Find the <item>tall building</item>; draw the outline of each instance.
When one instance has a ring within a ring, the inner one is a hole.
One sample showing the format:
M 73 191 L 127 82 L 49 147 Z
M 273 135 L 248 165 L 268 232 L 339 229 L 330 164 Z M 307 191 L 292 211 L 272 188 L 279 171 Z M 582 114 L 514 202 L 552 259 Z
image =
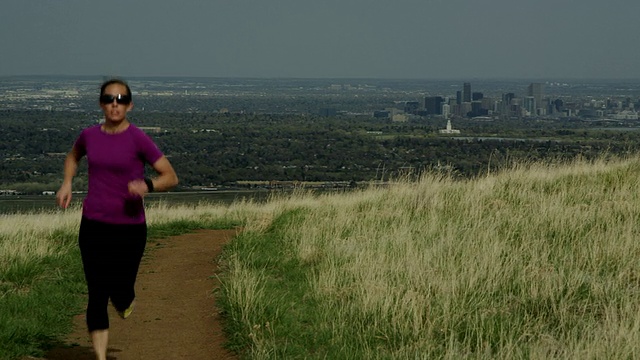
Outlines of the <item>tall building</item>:
M 502 105 L 500 111 L 503 117 L 508 118 L 512 116 L 512 103 L 516 97 L 514 93 L 506 93 L 502 94 Z
M 531 116 L 535 116 L 537 114 L 537 110 L 536 110 L 539 105 L 537 103 L 534 96 L 528 96 L 523 98 L 523 106 Z
M 532 83 L 528 86 L 527 95 L 527 96 L 532 97 L 534 98 L 535 102 L 535 108 L 537 109 L 543 107 L 543 88 L 544 84 L 540 83 Z
M 457 91 L 456 94 L 456 104 L 460 105 L 462 102 L 462 93 L 461 91 Z
M 434 96 L 430 97 L 425 97 L 425 109 L 429 115 L 441 115 L 442 113 L 442 105 L 444 101 L 443 97 L 439 96 Z
M 461 104 L 456 115 L 461 116 L 467 117 L 471 114 L 472 110 L 472 107 L 471 102 L 466 102 L 462 104 Z
M 450 108 L 452 107 L 448 104 L 446 103 L 442 105 L 442 114 L 444 118 L 449 118 L 451 112 Z
M 471 87 L 470 83 L 466 82 L 463 85 L 463 102 L 471 102 Z
M 489 97 L 484 97 L 480 100 L 482 105 L 482 109 L 487 110 L 487 113 L 496 112 L 500 111 L 499 110 L 496 106 L 497 102 L 493 99 Z
M 506 93 L 502 95 L 502 100 L 505 105 L 511 105 L 511 101 L 515 98 L 515 94 L 513 93 Z
M 466 116 L 473 117 L 480 116 L 484 116 L 488 115 L 488 110 L 483 108 L 482 102 L 480 101 L 472 101 L 471 104 L 471 112 Z

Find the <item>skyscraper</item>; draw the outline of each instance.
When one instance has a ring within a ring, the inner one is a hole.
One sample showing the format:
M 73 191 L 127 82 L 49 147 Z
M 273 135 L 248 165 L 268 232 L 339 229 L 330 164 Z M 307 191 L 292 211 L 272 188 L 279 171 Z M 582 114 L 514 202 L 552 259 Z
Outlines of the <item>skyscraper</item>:
M 435 96 L 431 97 L 425 97 L 425 109 L 429 115 L 438 115 L 442 114 L 442 105 L 444 101 L 444 99 L 440 96 Z
M 527 96 L 533 97 L 535 101 L 535 108 L 537 109 L 543 107 L 543 84 L 541 83 L 531 83 L 528 87 Z
M 463 85 L 463 102 L 471 102 L 471 87 L 470 83 L 465 82 Z
M 507 118 L 513 115 L 512 112 L 512 103 L 515 98 L 515 94 L 513 93 L 504 93 L 506 94 L 502 94 L 502 106 L 501 110 L 502 116 L 506 117 Z

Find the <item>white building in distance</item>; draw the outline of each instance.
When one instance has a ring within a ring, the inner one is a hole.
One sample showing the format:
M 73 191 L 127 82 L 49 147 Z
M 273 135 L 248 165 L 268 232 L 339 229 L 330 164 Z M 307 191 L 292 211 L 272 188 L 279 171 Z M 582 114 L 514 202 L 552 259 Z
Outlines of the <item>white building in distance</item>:
M 442 129 L 438 131 L 441 133 L 444 134 L 459 134 L 461 130 L 453 129 L 451 124 L 451 120 L 448 120 L 447 122 L 446 129 Z

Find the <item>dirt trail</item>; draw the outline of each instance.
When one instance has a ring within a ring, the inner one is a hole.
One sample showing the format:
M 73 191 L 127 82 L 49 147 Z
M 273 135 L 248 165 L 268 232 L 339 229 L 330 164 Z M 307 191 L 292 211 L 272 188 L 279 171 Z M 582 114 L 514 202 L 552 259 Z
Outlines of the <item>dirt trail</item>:
M 237 234 L 236 230 L 202 230 L 194 233 L 159 240 L 159 247 L 152 241 L 147 246 L 155 248 L 143 259 L 136 284 L 137 301 L 135 311 L 127 320 L 121 320 L 110 305 L 110 337 L 108 355 L 109 360 L 180 359 L 204 360 L 215 359 L 238 359 L 223 347 L 224 339 L 219 315 L 215 307 L 215 301 L 212 291 L 217 285 L 217 280 L 211 277 L 219 270 L 216 260 L 224 244 Z M 66 344 L 49 352 L 44 359 L 51 360 L 95 360 L 87 331 L 83 314 L 74 319 L 75 331 L 67 337 Z

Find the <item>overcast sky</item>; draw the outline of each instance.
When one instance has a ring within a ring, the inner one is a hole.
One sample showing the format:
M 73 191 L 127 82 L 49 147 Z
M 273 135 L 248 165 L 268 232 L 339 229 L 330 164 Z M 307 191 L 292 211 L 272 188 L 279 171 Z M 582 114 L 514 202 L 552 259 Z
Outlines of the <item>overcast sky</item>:
M 0 11 L 0 75 L 65 75 L 158 76 L 343 78 L 414 78 L 418 79 L 503 78 L 607 78 L 640 79 L 640 19 L 640 0 L 275 0 L 2 0 Z

